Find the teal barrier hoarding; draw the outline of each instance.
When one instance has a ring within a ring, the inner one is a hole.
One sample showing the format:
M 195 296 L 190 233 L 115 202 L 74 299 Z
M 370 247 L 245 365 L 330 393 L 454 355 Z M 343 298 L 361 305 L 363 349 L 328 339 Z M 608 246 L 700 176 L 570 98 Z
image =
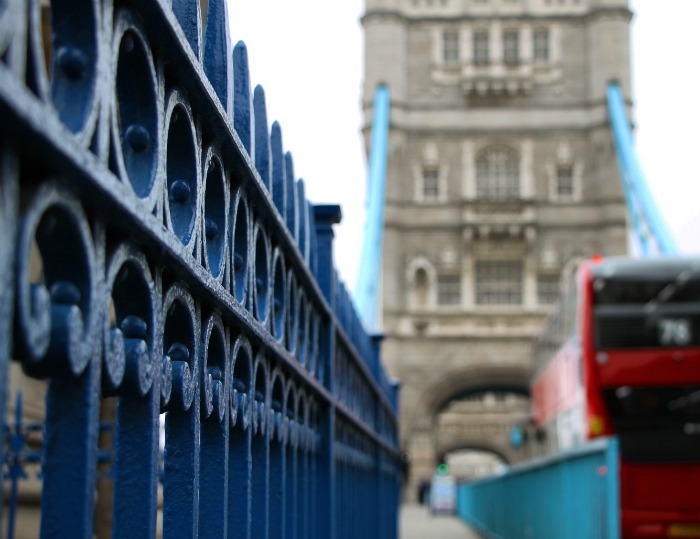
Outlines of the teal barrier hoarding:
M 532 539 L 555 538 L 578 539 L 620 539 L 618 444 L 616 438 L 598 440 L 562 454 L 513 468 L 505 474 L 458 486 L 458 515 L 489 538 L 510 539 Z

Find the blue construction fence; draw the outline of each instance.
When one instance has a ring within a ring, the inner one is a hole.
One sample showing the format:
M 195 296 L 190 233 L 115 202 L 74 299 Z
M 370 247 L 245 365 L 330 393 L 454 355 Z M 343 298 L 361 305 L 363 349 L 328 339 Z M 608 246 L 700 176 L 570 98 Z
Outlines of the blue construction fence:
M 615 438 L 598 440 L 554 456 L 514 467 L 503 474 L 458 486 L 457 512 L 460 517 L 490 539 L 532 539 L 555 538 L 578 539 L 620 539 L 618 444 Z
M 0 460 L 13 465 L 21 500 L 23 469 L 40 460 L 40 537 L 93 538 L 96 518 L 110 526 L 105 536 L 120 538 L 182 537 L 387 539 L 396 537 L 400 471 L 397 431 L 398 386 L 387 378 L 380 361 L 380 337 L 365 332 L 333 264 L 333 227 L 341 218 L 340 206 L 310 204 L 283 143 L 280 124 L 268 124 L 263 87 L 251 88 L 245 44 L 231 46 L 226 0 L 165 0 L 0 0 L 0 416 L 20 434 L 6 437 Z M 10 362 L 41 387 L 42 422 L 25 428 L 21 417 L 12 420 Z M 108 441 L 103 435 L 106 410 L 114 409 Z M 25 448 L 24 432 L 31 433 L 33 446 Z M 97 472 L 106 458 L 110 473 Z M 111 482 L 106 490 L 95 486 L 104 479 Z

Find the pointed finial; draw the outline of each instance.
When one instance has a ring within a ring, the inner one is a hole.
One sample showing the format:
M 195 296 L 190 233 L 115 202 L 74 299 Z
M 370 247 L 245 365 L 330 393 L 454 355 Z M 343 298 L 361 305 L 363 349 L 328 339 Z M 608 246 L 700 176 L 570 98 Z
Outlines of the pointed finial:
M 203 66 L 205 72 L 225 111 L 230 115 L 230 108 L 232 89 L 229 83 L 232 77 L 232 59 L 229 54 L 230 42 L 227 7 L 227 2 L 223 0 L 209 0 L 208 6 L 206 30 L 204 41 Z
M 234 112 L 233 116 L 234 124 L 234 128 L 249 156 L 253 156 L 252 147 L 253 143 L 252 136 L 253 123 L 252 122 L 252 105 L 247 48 L 243 41 L 239 41 L 234 48 L 233 53 L 234 79 Z
M 268 136 L 268 130 L 265 93 L 262 86 L 257 85 L 254 90 L 254 96 L 253 100 L 255 123 L 255 165 L 265 185 L 270 193 L 272 193 L 272 186 L 270 160 L 270 140 Z

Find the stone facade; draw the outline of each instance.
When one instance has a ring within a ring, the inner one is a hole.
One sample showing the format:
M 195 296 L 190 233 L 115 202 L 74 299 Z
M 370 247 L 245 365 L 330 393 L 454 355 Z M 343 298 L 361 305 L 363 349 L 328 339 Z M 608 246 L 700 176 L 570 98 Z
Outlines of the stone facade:
M 409 495 L 421 479 L 429 477 L 441 455 L 440 415 L 452 401 L 493 390 L 527 394 L 531 365 L 531 341 L 556 297 L 562 280 L 572 273 L 578 261 L 594 254 L 623 255 L 627 248 L 626 210 L 605 105 L 606 83 L 615 79 L 630 97 L 629 9 L 627 0 L 366 0 L 364 106 L 366 139 L 369 144 L 374 90 L 379 83 L 387 84 L 391 92 L 382 291 L 383 356 L 390 373 L 402 381 L 402 445 L 411 459 Z M 514 451 L 502 435 L 489 435 L 489 429 L 467 429 L 463 447 L 494 451 L 511 462 L 526 457 L 527 451 Z M 514 422 L 525 420 L 522 409 L 509 418 Z M 475 421 L 479 414 L 464 413 L 464 422 Z

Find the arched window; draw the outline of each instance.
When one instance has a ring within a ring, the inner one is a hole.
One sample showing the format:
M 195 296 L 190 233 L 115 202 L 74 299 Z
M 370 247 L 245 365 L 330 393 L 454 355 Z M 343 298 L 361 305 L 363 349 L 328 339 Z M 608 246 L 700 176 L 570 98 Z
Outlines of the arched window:
M 435 270 L 430 261 L 426 258 L 422 256 L 418 256 L 409 262 L 406 269 L 407 296 L 409 309 L 421 309 L 430 308 L 435 305 L 435 298 L 436 276 Z
M 421 308 L 427 307 L 429 299 L 429 281 L 427 271 L 421 267 L 416 270 L 415 277 L 415 306 Z
M 484 150 L 477 156 L 476 165 L 476 194 L 478 198 L 496 200 L 510 200 L 519 198 L 520 194 L 519 165 L 519 159 L 516 152 L 506 146 L 492 146 Z

